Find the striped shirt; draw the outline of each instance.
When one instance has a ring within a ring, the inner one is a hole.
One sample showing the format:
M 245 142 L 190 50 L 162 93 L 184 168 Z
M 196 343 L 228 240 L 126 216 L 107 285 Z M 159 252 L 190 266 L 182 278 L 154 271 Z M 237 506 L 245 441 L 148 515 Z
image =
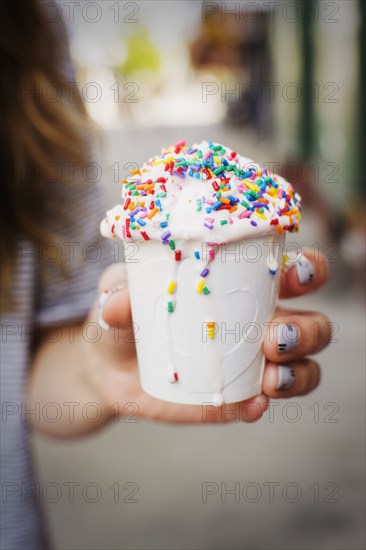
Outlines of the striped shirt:
M 0 435 L 1 443 L 1 548 L 8 550 L 22 549 L 30 550 L 43 548 L 39 509 L 41 499 L 38 489 L 34 495 L 35 478 L 32 470 L 27 422 L 32 413 L 25 407 L 25 388 L 30 360 L 30 350 L 34 328 L 48 327 L 52 323 L 60 323 L 83 319 L 95 298 L 97 283 L 101 273 L 113 260 L 109 243 L 104 244 L 98 236 L 98 225 L 103 213 L 97 190 L 89 185 L 78 182 L 69 189 L 62 189 L 62 199 L 78 220 L 72 234 L 50 210 L 45 225 L 64 236 L 64 242 L 68 244 L 60 248 L 67 259 L 66 264 L 69 270 L 68 278 L 64 278 L 53 262 L 46 262 L 41 276 L 39 254 L 50 254 L 58 248 L 52 245 L 43 250 L 26 240 L 19 242 L 13 288 L 17 305 L 15 309 L 1 317 L 1 369 L 0 373 L 2 415 Z M 55 208 L 61 198 L 56 197 Z
M 14 244 L 10 243 L 7 252 L 16 254 L 16 267 L 13 280 L 13 293 L 17 307 L 1 315 L 1 369 L 0 373 L 2 413 L 0 434 L 1 464 L 1 548 L 5 550 L 38 550 L 47 547 L 45 532 L 41 516 L 42 494 L 32 467 L 27 417 L 32 413 L 25 408 L 25 391 L 28 372 L 31 360 L 31 349 L 34 329 L 84 318 L 95 298 L 97 283 L 101 273 L 113 260 L 110 243 L 99 237 L 99 223 L 104 214 L 98 183 L 90 183 L 79 176 L 73 183 L 47 182 L 47 209 L 43 222 L 45 227 L 61 237 L 61 245 L 51 243 L 43 248 L 24 239 Z M 68 278 L 64 277 L 58 268 L 54 258 L 61 255 L 68 270 Z M 71 66 L 69 58 L 65 55 L 65 74 L 70 81 Z M 60 214 L 66 210 L 75 223 L 71 224 Z M 45 268 L 41 269 L 41 255 L 44 261 Z

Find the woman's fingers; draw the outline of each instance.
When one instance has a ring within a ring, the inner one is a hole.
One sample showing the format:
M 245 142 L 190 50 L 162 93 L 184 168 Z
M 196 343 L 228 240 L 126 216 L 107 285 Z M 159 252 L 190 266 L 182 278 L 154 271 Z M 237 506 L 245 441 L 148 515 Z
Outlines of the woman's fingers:
M 289 298 L 306 294 L 315 291 L 329 280 L 329 267 L 326 257 L 316 250 L 304 249 L 302 257 L 297 260 L 287 271 L 283 271 L 281 275 L 280 298 Z
M 115 327 L 124 325 L 131 321 L 131 316 L 130 303 L 128 289 L 126 267 L 121 263 L 112 265 L 104 271 L 99 282 L 98 289 L 98 321 L 102 328 L 107 330 L 111 326 Z
M 282 363 L 298 359 L 305 356 L 314 354 L 322 350 L 329 343 L 332 333 L 332 325 L 326 316 L 319 312 L 301 312 L 281 311 L 281 315 L 276 317 L 270 322 L 263 345 L 264 353 L 268 360 L 277 363 Z
M 100 279 L 98 286 L 98 294 L 97 299 L 88 317 L 87 322 L 98 323 L 103 330 L 102 333 L 103 342 L 123 345 L 124 353 L 127 358 L 135 354 L 135 338 L 134 333 L 135 327 L 131 318 L 131 310 L 126 271 L 124 264 L 114 264 L 105 270 Z M 121 350 L 120 346 L 113 345 L 109 349 L 110 353 L 120 354 Z
M 274 398 L 284 398 L 304 395 L 314 390 L 320 382 L 320 369 L 318 363 L 311 359 L 305 359 L 284 365 L 279 365 L 272 363 L 267 363 L 264 373 L 262 388 L 263 393 L 269 397 Z

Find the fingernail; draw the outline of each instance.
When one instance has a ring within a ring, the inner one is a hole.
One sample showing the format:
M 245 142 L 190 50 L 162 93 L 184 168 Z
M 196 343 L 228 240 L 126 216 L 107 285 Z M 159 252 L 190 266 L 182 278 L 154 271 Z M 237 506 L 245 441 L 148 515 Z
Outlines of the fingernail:
M 286 353 L 292 351 L 296 347 L 298 340 L 298 331 L 296 326 L 289 324 L 278 324 L 278 353 Z
M 277 391 L 287 390 L 292 388 L 295 382 L 296 377 L 294 369 L 290 367 L 279 365 L 278 368 L 278 379 L 276 387 Z
M 300 260 L 295 264 L 300 284 L 304 286 L 309 284 L 313 281 L 314 275 L 314 269 L 313 265 L 310 260 L 309 260 L 303 255 Z
M 99 298 L 98 307 L 98 323 L 103 330 L 109 330 L 110 326 L 106 323 L 103 317 L 104 308 L 106 303 L 111 296 L 117 292 L 122 290 L 125 289 L 125 285 L 121 285 L 106 291 L 102 292 L 102 293 Z

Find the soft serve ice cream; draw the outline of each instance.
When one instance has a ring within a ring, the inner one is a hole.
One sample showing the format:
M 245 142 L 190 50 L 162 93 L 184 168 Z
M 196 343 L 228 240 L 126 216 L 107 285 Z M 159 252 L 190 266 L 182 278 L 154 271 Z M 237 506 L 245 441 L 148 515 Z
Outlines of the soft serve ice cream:
M 300 198 L 289 183 L 280 176 L 272 175 L 249 159 L 241 156 L 227 147 L 208 141 L 188 148 L 183 141 L 163 150 L 161 155 L 151 159 L 143 165 L 141 169 L 134 170 L 129 178 L 123 181 L 123 203 L 107 212 L 107 218 L 102 223 L 102 233 L 106 236 L 114 236 L 127 240 L 156 239 L 170 246 L 176 240 L 198 239 L 218 243 L 227 242 L 269 231 L 297 231 L 300 214 Z
M 264 362 L 261 350 L 262 336 L 249 347 L 242 330 L 237 330 L 233 343 L 222 337 L 224 328 L 236 323 L 265 323 L 273 313 L 278 291 L 279 271 L 285 232 L 297 231 L 300 217 L 300 198 L 288 181 L 263 169 L 254 162 L 219 144 L 207 141 L 189 147 L 182 141 L 163 150 L 160 156 L 153 157 L 123 181 L 122 203 L 109 210 L 101 225 L 101 232 L 105 237 L 120 238 L 126 243 L 135 242 L 138 248 L 137 261 L 127 263 L 129 275 L 133 317 L 141 337 L 137 346 L 142 384 L 146 391 L 166 400 L 191 403 L 232 401 L 249 397 L 260 391 L 260 380 Z M 232 249 L 228 255 L 221 252 L 231 243 L 257 246 L 257 262 Z M 243 317 L 240 306 L 245 309 L 247 317 Z

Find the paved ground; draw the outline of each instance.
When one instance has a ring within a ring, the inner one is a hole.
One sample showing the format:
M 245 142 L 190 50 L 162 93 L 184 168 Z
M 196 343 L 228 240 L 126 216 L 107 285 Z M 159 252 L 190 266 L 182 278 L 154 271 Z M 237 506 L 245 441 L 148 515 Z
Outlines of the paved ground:
M 60 501 L 46 504 L 45 509 L 56 549 L 169 549 L 328 550 L 365 549 L 364 450 L 365 379 L 364 370 L 364 315 L 361 302 L 349 289 L 349 278 L 337 263 L 334 267 L 335 280 L 329 289 L 309 298 L 296 300 L 296 305 L 305 309 L 323 309 L 339 328 L 335 343 L 319 356 L 324 371 L 320 387 L 308 397 L 274 404 L 261 422 L 254 425 L 234 424 L 227 426 L 174 427 L 146 422 L 120 422 L 92 437 L 76 442 L 56 442 L 35 436 L 34 446 L 42 484 L 55 481 L 63 489 Z M 146 136 L 146 154 L 153 153 L 148 144 L 171 141 L 165 132 L 162 140 L 158 130 L 154 138 Z M 301 240 L 309 242 L 316 233 L 316 225 L 307 223 Z M 131 151 L 140 147 L 140 135 L 133 134 L 128 142 Z M 66 482 L 76 482 L 74 503 L 70 500 Z M 110 160 L 117 152 L 117 142 L 113 136 L 113 147 L 109 147 Z M 236 489 L 236 493 L 225 493 L 225 489 Z

